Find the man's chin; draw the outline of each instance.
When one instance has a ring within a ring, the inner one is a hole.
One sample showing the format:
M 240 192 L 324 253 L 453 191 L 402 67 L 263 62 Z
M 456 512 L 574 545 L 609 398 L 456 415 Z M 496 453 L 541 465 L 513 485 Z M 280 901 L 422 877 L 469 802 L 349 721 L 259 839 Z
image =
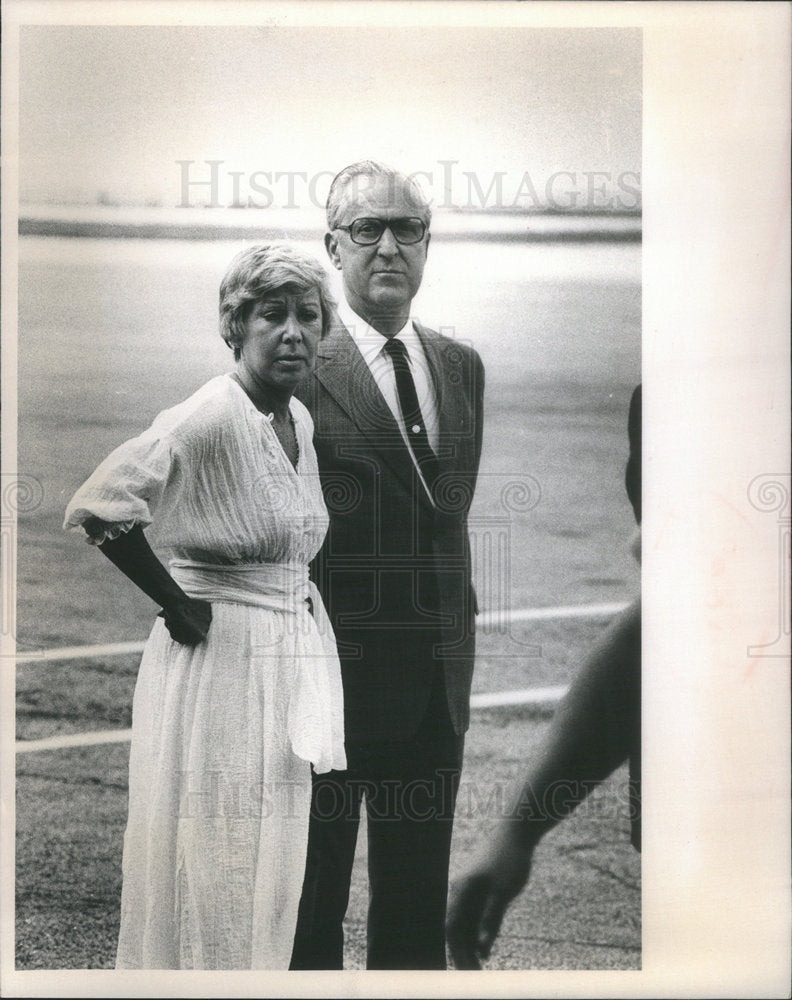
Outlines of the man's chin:
M 380 287 L 372 291 L 369 297 L 369 304 L 372 311 L 391 312 L 405 310 L 409 311 L 411 300 L 410 294 L 402 288 L 390 288 Z

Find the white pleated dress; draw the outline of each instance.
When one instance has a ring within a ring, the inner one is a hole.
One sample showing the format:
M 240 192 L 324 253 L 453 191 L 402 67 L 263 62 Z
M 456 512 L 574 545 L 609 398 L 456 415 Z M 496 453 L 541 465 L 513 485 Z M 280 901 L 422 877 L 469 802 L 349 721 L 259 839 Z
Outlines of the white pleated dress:
M 346 767 L 343 743 L 343 704 L 340 670 L 330 626 L 316 588 L 308 583 L 307 566 L 321 545 L 328 523 L 312 441 L 312 418 L 297 399 L 290 402 L 300 451 L 297 471 L 288 460 L 269 422 L 228 374 L 211 380 L 186 401 L 160 414 L 147 431 L 117 448 L 78 491 L 66 511 L 66 528 L 87 527 L 97 542 L 139 525 L 154 524 L 154 544 L 168 555 L 170 572 L 188 594 L 211 601 L 213 616 L 207 639 L 193 648 L 173 642 L 161 618 L 157 618 L 144 651 L 134 695 L 129 784 L 129 816 L 124 841 L 122 902 L 117 967 L 151 969 L 288 969 L 305 866 L 311 782 L 309 761 L 318 772 Z

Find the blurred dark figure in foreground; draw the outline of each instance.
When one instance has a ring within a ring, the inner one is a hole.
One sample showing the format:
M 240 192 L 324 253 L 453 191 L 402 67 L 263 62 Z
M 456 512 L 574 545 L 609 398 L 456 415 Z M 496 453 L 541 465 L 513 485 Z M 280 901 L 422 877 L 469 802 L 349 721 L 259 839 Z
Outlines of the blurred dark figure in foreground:
M 478 969 L 489 956 L 507 907 L 528 882 L 534 850 L 544 835 L 573 810 L 619 766 L 629 760 L 631 841 L 640 851 L 641 629 L 640 599 L 635 601 L 611 624 L 590 653 L 558 707 L 546 737 L 513 795 L 512 806 L 464 874 L 452 886 L 447 923 L 447 940 L 457 969 Z M 628 422 L 630 450 L 625 479 L 627 491 L 638 525 L 641 521 L 641 386 L 636 387 L 631 400 Z M 640 561 L 640 530 L 633 543 L 633 552 Z M 554 791 L 563 787 L 560 806 Z

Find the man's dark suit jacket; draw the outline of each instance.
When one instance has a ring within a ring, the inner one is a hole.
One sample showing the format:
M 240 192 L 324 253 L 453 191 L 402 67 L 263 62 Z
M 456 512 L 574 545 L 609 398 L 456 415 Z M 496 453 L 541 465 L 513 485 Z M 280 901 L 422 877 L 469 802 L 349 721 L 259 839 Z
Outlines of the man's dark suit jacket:
M 474 623 L 476 607 L 472 582 L 467 517 L 474 490 L 481 451 L 484 375 L 482 362 L 473 348 L 415 324 L 434 383 L 439 419 L 438 475 L 434 509 L 416 477 L 416 469 L 393 417 L 352 337 L 340 321 L 320 344 L 315 372 L 295 393 L 311 412 L 315 425 L 314 442 L 331 523 L 326 541 L 311 570 L 328 609 L 339 645 L 344 687 L 346 742 L 361 743 L 410 738 L 422 721 L 438 670 L 442 672 L 451 720 L 457 734 L 467 730 L 475 644 Z

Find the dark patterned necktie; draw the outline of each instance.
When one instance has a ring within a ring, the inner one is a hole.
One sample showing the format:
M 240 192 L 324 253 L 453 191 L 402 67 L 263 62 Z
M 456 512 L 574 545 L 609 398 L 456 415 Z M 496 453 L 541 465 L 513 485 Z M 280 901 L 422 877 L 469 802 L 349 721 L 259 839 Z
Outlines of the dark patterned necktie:
M 430 445 L 424 419 L 421 411 L 405 345 L 402 341 L 396 338 L 387 339 L 382 349 L 390 356 L 393 365 L 400 407 L 410 445 L 430 493 L 439 474 L 437 458 Z

